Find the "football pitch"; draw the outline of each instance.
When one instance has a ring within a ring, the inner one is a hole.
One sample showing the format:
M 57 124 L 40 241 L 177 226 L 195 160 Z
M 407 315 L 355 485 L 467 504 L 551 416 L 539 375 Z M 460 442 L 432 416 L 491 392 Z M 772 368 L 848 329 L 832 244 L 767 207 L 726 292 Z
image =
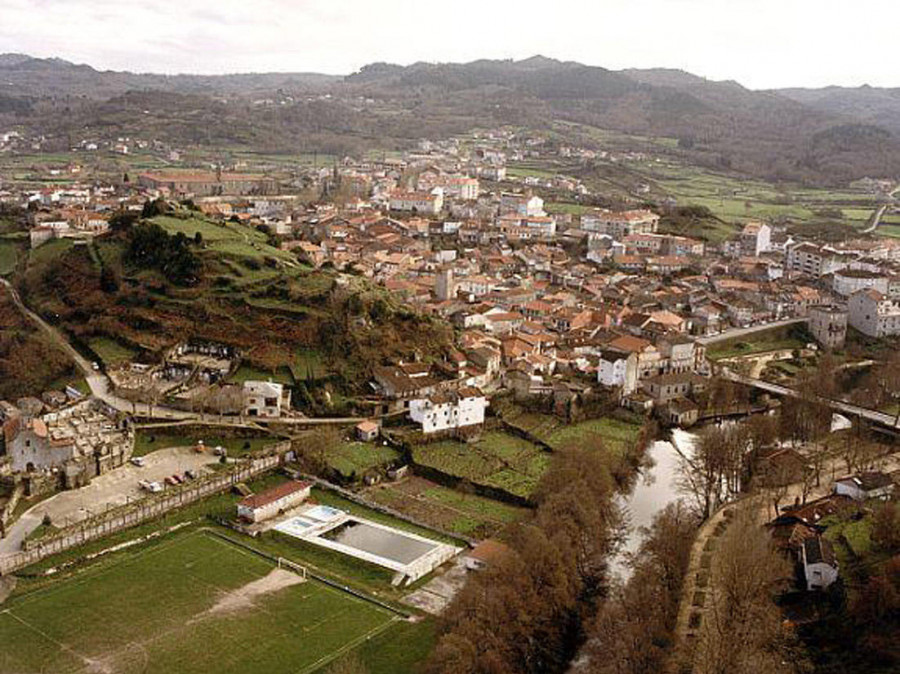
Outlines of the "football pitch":
M 96 570 L 91 570 L 33 594 L 11 600 L 0 609 L 0 673 L 102 674 L 232 672 L 245 674 L 256 672 L 298 674 L 313 672 L 392 625 L 399 618 L 387 610 L 313 580 L 305 581 L 259 556 L 208 533 L 196 531 Z

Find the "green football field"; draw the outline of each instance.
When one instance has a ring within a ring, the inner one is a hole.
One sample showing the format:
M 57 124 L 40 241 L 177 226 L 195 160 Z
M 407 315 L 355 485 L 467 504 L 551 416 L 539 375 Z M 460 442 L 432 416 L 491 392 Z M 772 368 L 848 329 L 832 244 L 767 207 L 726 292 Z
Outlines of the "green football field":
M 391 626 L 398 618 L 389 611 L 312 580 L 301 582 L 298 576 L 277 568 L 259 556 L 209 534 L 195 532 L 97 570 L 87 572 L 49 588 L 8 602 L 0 612 L 0 673 L 102 674 L 232 672 L 245 674 L 257 672 L 298 674 L 312 672 Z

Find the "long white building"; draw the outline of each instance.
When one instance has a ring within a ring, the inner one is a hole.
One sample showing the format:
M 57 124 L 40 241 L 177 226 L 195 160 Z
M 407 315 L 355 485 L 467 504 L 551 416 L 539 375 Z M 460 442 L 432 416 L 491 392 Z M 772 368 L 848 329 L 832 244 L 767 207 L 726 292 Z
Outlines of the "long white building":
M 488 406 L 488 400 L 480 390 L 474 387 L 465 387 L 456 392 L 438 393 L 424 398 L 414 399 L 409 402 L 409 414 L 411 419 L 421 425 L 423 433 L 427 434 L 484 423 L 485 411 Z

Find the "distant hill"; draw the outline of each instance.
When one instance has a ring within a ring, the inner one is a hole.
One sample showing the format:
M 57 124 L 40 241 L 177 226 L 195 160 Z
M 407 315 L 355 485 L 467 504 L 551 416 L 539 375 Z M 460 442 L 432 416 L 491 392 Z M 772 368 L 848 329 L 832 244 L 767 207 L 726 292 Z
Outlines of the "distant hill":
M 242 143 L 269 150 L 314 149 L 338 153 L 359 151 L 377 145 L 402 147 L 422 137 L 440 137 L 482 127 L 507 124 L 541 128 L 560 120 L 638 135 L 673 137 L 691 161 L 771 179 L 840 184 L 864 176 L 900 177 L 900 90 L 856 89 L 752 91 L 734 82 L 715 82 L 682 71 L 662 69 L 616 71 L 538 56 L 523 60 L 482 60 L 466 63 L 371 64 L 344 78 L 298 72 L 212 76 L 184 75 L 171 76 L 104 71 L 63 61 L 12 54 L 0 56 L 0 122 L 17 120 L 64 137 L 96 131 L 143 134 L 184 143 Z M 278 106 L 256 103 L 277 96 Z
M 876 88 L 868 86 L 855 88 L 828 87 L 820 89 L 789 89 L 779 90 L 780 94 L 813 108 L 832 114 L 854 117 L 865 122 L 882 126 L 900 135 L 900 88 Z

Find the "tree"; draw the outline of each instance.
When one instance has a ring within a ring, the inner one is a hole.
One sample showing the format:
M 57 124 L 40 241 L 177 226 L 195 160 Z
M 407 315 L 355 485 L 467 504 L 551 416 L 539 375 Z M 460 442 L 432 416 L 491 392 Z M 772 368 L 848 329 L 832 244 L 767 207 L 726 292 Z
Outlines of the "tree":
M 876 509 L 872 518 L 872 526 L 871 539 L 877 545 L 879 549 L 887 553 L 895 553 L 900 551 L 900 507 L 894 502 L 885 502 Z

